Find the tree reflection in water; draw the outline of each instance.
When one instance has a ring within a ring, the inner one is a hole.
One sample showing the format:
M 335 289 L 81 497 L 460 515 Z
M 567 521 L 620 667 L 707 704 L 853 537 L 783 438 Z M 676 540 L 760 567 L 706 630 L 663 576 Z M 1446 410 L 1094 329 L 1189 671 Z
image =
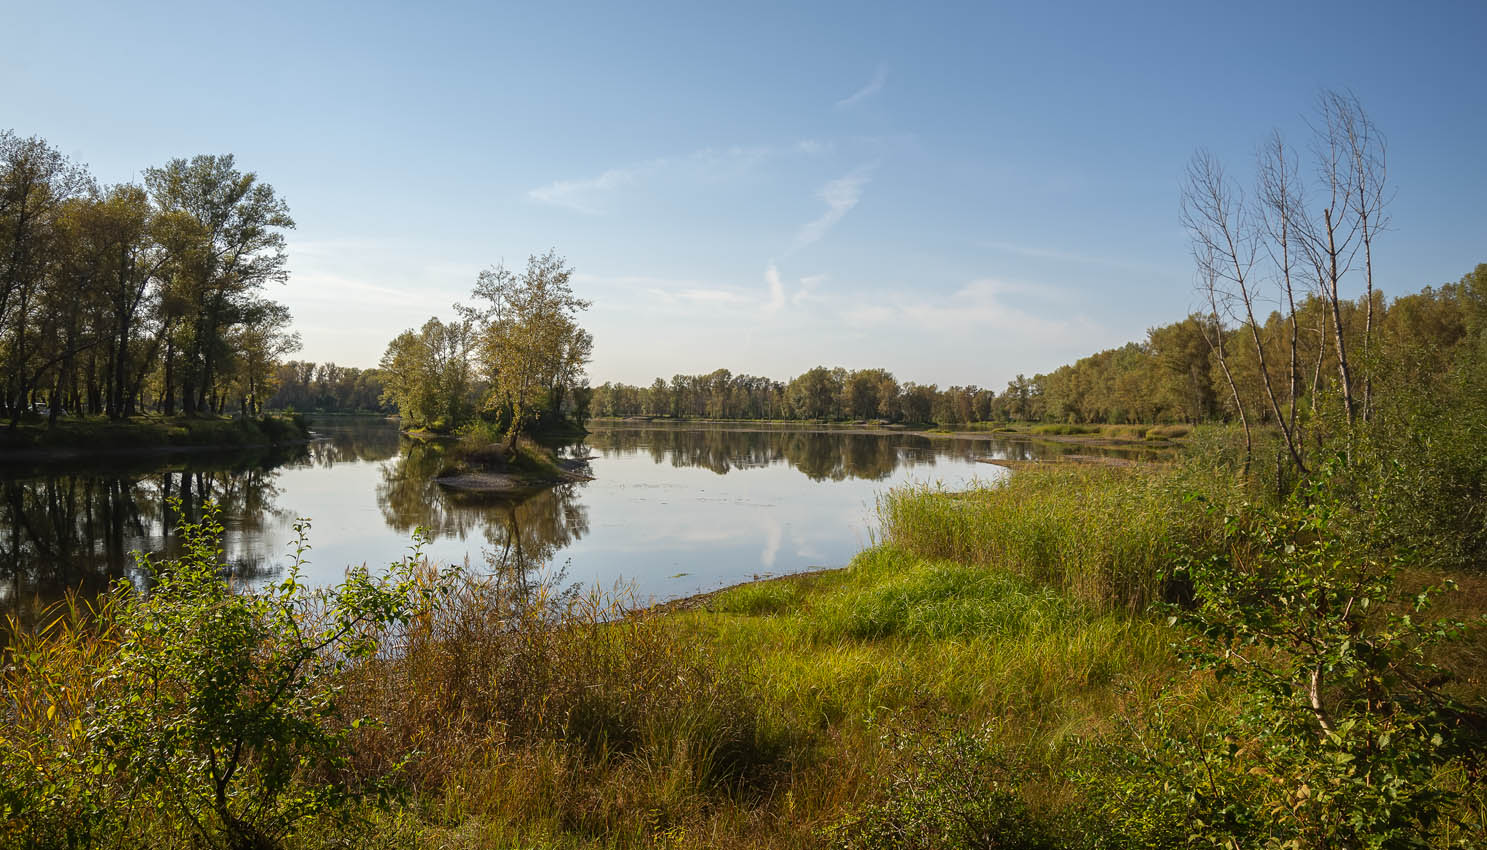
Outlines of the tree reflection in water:
M 9 614 L 26 623 L 46 604 L 73 588 L 86 598 L 103 590 L 111 581 L 126 577 L 141 583 L 133 552 L 140 551 L 169 557 L 179 550 L 175 529 L 181 520 L 199 520 L 204 502 L 216 502 L 229 520 L 226 550 L 243 554 L 251 549 L 237 544 L 260 535 L 266 523 L 286 517 L 278 505 L 277 467 L 305 457 L 304 446 L 287 451 L 262 451 L 220 456 L 197 456 L 161 465 L 160 459 L 90 463 L 86 470 L 44 472 L 22 471 L 0 480 L 0 595 Z M 260 578 L 269 567 L 260 555 L 238 554 L 224 560 L 225 569 L 236 578 Z M 179 512 L 171 507 L 171 499 L 179 499 Z
M 589 531 L 588 509 L 577 499 L 581 483 L 569 483 L 519 494 L 459 492 L 434 482 L 446 459 L 443 446 L 437 443 L 411 443 L 401 456 L 384 466 L 376 497 L 387 525 L 408 535 L 421 526 L 437 536 L 453 536 L 463 540 L 478 529 L 485 537 L 487 563 L 493 568 L 508 570 L 523 582 L 530 573 L 548 564 L 559 550 L 577 541 Z
M 647 453 L 656 464 L 667 463 L 675 467 L 702 467 L 723 475 L 730 471 L 786 463 L 814 481 L 860 479 L 877 481 L 889 478 L 898 468 L 934 467 L 937 457 L 971 461 L 986 459 L 1035 460 L 1078 454 L 1108 455 L 1154 461 L 1162 456 L 1159 450 L 1124 447 L 1113 448 L 1064 443 L 1013 440 L 987 435 L 927 436 L 923 434 L 824 428 L 790 428 L 622 424 L 598 427 L 586 440 L 587 446 L 607 452 L 629 455 Z
M 323 570 L 328 580 L 346 563 L 375 562 L 396 553 L 420 525 L 445 542 L 442 558 L 463 557 L 462 541 L 480 541 L 491 566 L 526 578 L 532 571 L 562 558 L 560 552 L 591 533 L 584 486 L 595 488 L 586 498 L 665 534 L 686 536 L 687 505 L 681 503 L 652 520 L 650 503 L 607 485 L 603 460 L 596 467 L 600 482 L 567 484 L 518 496 L 451 492 L 433 481 L 446 462 L 443 444 L 409 441 L 389 422 L 376 418 L 340 417 L 310 422 L 320 440 L 288 451 L 162 457 L 76 463 L 72 467 L 0 465 L 0 604 L 24 620 L 70 587 L 91 596 L 119 577 L 143 580 L 134 573 L 133 550 L 168 556 L 176 550 L 174 528 L 180 519 L 199 519 L 204 500 L 221 504 L 230 571 L 248 580 L 265 574 L 283 556 L 286 528 L 298 514 L 318 519 L 326 544 Z M 786 484 L 786 476 L 766 476 L 784 499 L 813 500 L 808 482 L 887 481 L 906 468 L 935 466 L 937 462 L 962 470 L 988 458 L 1033 459 L 1064 453 L 1095 454 L 1106 450 L 1086 446 L 1011 441 L 989 436 L 959 437 L 840 429 L 603 424 L 570 450 L 577 455 L 597 451 L 628 465 L 635 480 L 681 478 L 635 468 L 651 465 L 706 469 L 717 475 L 768 468 L 797 470 L 804 480 Z M 766 518 L 742 508 L 730 516 L 711 515 L 707 522 L 749 524 Z M 585 563 L 585 572 L 602 576 L 610 563 Z M 660 549 L 676 542 L 658 538 L 650 542 Z M 614 568 L 638 572 L 635 560 Z M 180 515 L 168 507 L 171 499 L 180 499 Z

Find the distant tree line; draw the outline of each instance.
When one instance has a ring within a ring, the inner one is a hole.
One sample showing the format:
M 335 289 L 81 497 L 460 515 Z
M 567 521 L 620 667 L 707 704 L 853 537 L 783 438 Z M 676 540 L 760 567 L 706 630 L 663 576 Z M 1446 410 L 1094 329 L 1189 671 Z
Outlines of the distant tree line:
M 829 421 L 865 420 L 920 424 L 934 422 L 952 424 L 990 420 L 994 414 L 995 392 L 974 386 L 954 386 L 941 390 L 936 385 L 902 384 L 886 369 L 850 370 L 820 366 L 786 382 L 748 375 L 734 375 L 726 368 L 702 375 L 675 375 L 669 382 L 660 377 L 647 387 L 608 382 L 593 389 L 589 409 L 597 416 L 640 416 L 745 420 L 806 420 Z
M 320 363 L 296 360 L 284 362 L 277 367 L 274 380 L 275 389 L 265 405 L 270 409 L 291 409 L 303 411 L 394 413 L 397 407 L 383 400 L 385 388 L 380 370 L 340 366 L 334 363 Z
M 258 412 L 273 391 L 278 359 L 299 347 L 286 307 L 263 296 L 266 285 L 287 280 L 284 231 L 295 226 L 284 200 L 254 174 L 238 170 L 232 155 L 179 158 L 143 171 L 142 183 L 104 185 L 45 141 L 0 130 L 0 412 L 16 424 L 23 413 L 44 407 L 52 420 L 63 411 L 123 418 L 148 410 L 191 415 L 229 411 Z
M 814 368 L 786 382 L 722 370 L 700 375 L 678 375 L 643 386 L 607 382 L 592 389 L 592 415 L 745 420 L 879 421 L 897 423 L 953 425 L 978 422 L 1131 423 L 1180 423 L 1238 422 L 1242 416 L 1254 425 L 1276 426 L 1278 419 L 1267 398 L 1265 384 L 1289 386 L 1291 316 L 1274 310 L 1253 328 L 1198 314 L 1149 330 L 1144 340 L 1093 354 L 1044 374 L 1014 377 L 1000 393 L 980 387 L 901 383 L 885 369 Z M 1390 300 L 1375 286 L 1371 312 L 1364 298 L 1339 301 L 1335 315 L 1341 319 L 1344 351 L 1371 348 L 1366 364 L 1356 368 L 1353 380 L 1361 397 L 1363 383 L 1381 370 L 1403 368 L 1426 351 L 1448 351 L 1465 337 L 1470 318 L 1487 303 L 1487 265 L 1456 282 Z M 1296 302 L 1296 405 L 1301 415 L 1317 413 L 1337 387 L 1338 353 L 1331 327 L 1333 308 L 1322 296 L 1310 295 Z

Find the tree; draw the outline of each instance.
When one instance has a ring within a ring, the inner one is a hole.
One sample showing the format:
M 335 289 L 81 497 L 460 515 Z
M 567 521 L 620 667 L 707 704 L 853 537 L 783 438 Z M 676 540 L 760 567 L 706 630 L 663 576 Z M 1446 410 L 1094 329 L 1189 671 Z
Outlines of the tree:
M 452 429 L 465 420 L 472 409 L 475 390 L 470 359 L 475 343 L 474 327 L 468 320 L 444 322 L 432 316 L 418 332 L 408 329 L 390 342 L 380 362 L 384 388 L 381 400 L 395 405 L 403 419 L 416 427 L 442 431 Z
M 12 415 L 11 427 L 15 427 L 40 374 L 60 357 L 46 353 L 38 359 L 38 342 L 47 343 L 56 333 L 55 323 L 46 333 L 32 333 L 39 326 L 38 317 L 56 321 L 60 314 L 42 315 L 39 309 L 44 287 L 56 263 L 61 218 L 69 201 L 83 194 L 92 184 L 87 172 L 38 137 L 22 138 L 9 131 L 0 131 L 0 355 L 6 383 L 5 403 Z
M 1256 319 L 1255 304 L 1259 297 L 1254 272 L 1260 245 L 1260 233 L 1255 213 L 1237 188 L 1230 183 L 1217 159 L 1201 149 L 1191 160 L 1182 199 L 1182 218 L 1192 240 L 1203 292 L 1218 320 L 1234 318 L 1247 330 L 1256 357 L 1263 394 L 1281 430 L 1291 460 L 1302 473 L 1306 470 L 1293 420 L 1283 412 L 1273 386 L 1260 324 Z M 1226 376 L 1233 382 L 1221 343 L 1217 348 Z M 1234 387 L 1235 403 L 1242 411 L 1243 401 Z M 1275 189 L 1282 201 L 1286 198 L 1284 187 Z M 1289 234 L 1289 224 L 1281 223 L 1281 234 Z M 1283 160 L 1278 173 L 1285 175 Z M 1285 268 L 1289 277 L 1289 258 Z
M 479 361 L 493 389 L 487 407 L 503 406 L 511 410 L 507 438 L 510 448 L 545 402 L 547 410 L 560 414 L 564 393 L 578 386 L 592 351 L 592 336 L 577 324 L 577 315 L 591 303 L 574 295 L 569 284 L 573 271 L 554 250 L 530 257 L 525 271 L 519 275 L 502 265 L 481 272 L 473 294 L 478 306 L 461 310 L 479 324 Z
M 180 330 L 184 358 L 182 375 L 183 411 L 189 415 L 208 409 L 208 398 L 225 354 L 224 332 L 243 317 L 243 309 L 266 283 L 287 280 L 284 230 L 295 227 L 287 206 L 270 185 L 259 181 L 256 174 L 237 171 L 232 154 L 172 160 L 163 167 L 145 170 L 145 184 L 162 213 L 161 237 L 173 257 L 168 269 L 175 292 L 187 308 L 186 322 Z
M 843 387 L 843 380 L 834 370 L 818 366 L 797 377 L 789 383 L 786 391 L 791 406 L 800 419 L 824 419 L 835 418 Z

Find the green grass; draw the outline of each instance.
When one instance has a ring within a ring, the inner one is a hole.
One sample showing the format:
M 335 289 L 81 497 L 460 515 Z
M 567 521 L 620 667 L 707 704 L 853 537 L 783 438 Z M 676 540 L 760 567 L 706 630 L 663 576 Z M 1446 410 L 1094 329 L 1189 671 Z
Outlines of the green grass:
M 347 764 L 348 782 L 390 781 L 396 794 L 370 798 L 353 816 L 309 820 L 289 847 L 664 847 L 939 846 L 867 842 L 862 823 L 891 829 L 927 817 L 929 834 L 969 812 L 1022 836 L 1061 836 L 1057 846 L 1179 846 L 1187 826 L 1157 817 L 1144 834 L 1105 835 L 1100 817 L 1132 826 L 1112 812 L 1146 791 L 1119 766 L 1142 746 L 1141 734 L 1187 739 L 1238 711 L 1231 690 L 1188 672 L 1173 648 L 1184 636 L 1147 607 L 1166 593 L 1167 564 L 1177 548 L 1215 546 L 1218 520 L 1184 493 L 1200 489 L 1215 506 L 1243 498 L 1236 481 L 1221 474 L 1178 467 L 1135 469 L 1030 464 L 999 486 L 958 493 L 921 488 L 892 491 L 879 502 L 879 541 L 842 569 L 756 582 L 722 591 L 692 608 L 636 609 L 611 596 L 569 597 L 503 577 L 465 574 L 435 609 L 394 635 L 398 653 L 352 671 L 338 692 L 348 716 L 374 718 L 356 737 Z M 6 668 L 4 698 L 18 724 L 10 740 L 55 740 L 60 758 L 88 743 L 50 722 L 49 702 L 85 705 L 98 656 L 113 650 L 76 630 L 59 629 L 52 644 L 21 647 L 32 666 Z M 998 836 L 984 846 L 1050 846 Z M 160 812 L 158 838 L 173 829 L 170 812 Z
M 926 488 L 897 489 L 880 498 L 878 509 L 884 540 L 918 555 L 1000 570 L 1061 591 L 1080 602 L 1100 609 L 1121 608 L 1137 614 L 1163 595 L 1165 566 L 1175 543 L 1212 533 L 1199 506 L 1185 504 L 1171 476 L 1165 470 L 1092 468 L 1076 465 L 1045 465 L 1022 469 L 1003 485 L 962 493 L 945 493 Z

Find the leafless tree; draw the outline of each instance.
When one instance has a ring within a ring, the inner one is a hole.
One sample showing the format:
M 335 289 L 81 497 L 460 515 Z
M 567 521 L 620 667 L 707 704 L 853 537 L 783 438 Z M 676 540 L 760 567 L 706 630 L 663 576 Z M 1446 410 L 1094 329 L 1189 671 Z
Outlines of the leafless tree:
M 1338 366 L 1344 409 L 1350 426 L 1357 420 L 1351 364 L 1349 359 L 1341 310 L 1341 281 L 1348 274 L 1359 247 L 1361 226 L 1352 202 L 1355 175 L 1347 127 L 1351 120 L 1346 101 L 1324 92 L 1318 100 L 1318 122 L 1313 125 L 1313 144 L 1320 194 L 1324 204 L 1320 219 L 1310 215 L 1300 220 L 1306 225 L 1299 230 L 1300 241 L 1317 273 L 1319 292 L 1331 312 L 1331 327 Z
M 1330 132 L 1341 136 L 1349 172 L 1347 204 L 1357 227 L 1362 251 L 1365 288 L 1365 310 L 1362 418 L 1366 422 L 1371 418 L 1372 400 L 1372 375 L 1371 354 L 1375 307 L 1372 259 L 1372 243 L 1377 234 L 1389 226 L 1386 210 L 1390 192 L 1387 186 L 1387 142 L 1352 92 L 1327 91 L 1321 95 L 1323 112 L 1328 118 L 1326 125 Z
M 1303 472 L 1305 467 L 1294 429 L 1294 409 L 1289 417 L 1282 409 L 1274 388 L 1268 357 L 1255 307 L 1259 297 L 1254 271 L 1261 241 L 1261 227 L 1256 215 L 1249 209 L 1242 192 L 1227 179 L 1220 164 L 1207 150 L 1199 150 L 1190 162 L 1182 198 L 1182 220 L 1190 235 L 1201 281 L 1214 312 L 1232 313 L 1235 301 L 1243 309 L 1243 315 L 1234 317 L 1247 328 L 1255 351 L 1261 382 L 1267 401 L 1280 429 L 1292 462 Z
M 1286 308 L 1289 337 L 1288 354 L 1288 408 L 1292 432 L 1298 431 L 1298 399 L 1300 394 L 1299 333 L 1295 294 L 1297 271 L 1297 261 L 1295 240 L 1300 216 L 1304 216 L 1304 205 L 1296 162 L 1280 133 L 1276 130 L 1260 149 L 1258 160 L 1258 198 L 1261 242 L 1275 270 Z M 1305 452 L 1300 436 L 1296 434 L 1297 453 Z
M 1241 473 L 1247 474 L 1251 463 L 1253 446 L 1251 430 L 1243 400 L 1229 367 L 1223 320 L 1219 308 L 1221 296 L 1216 269 L 1219 264 L 1211 246 L 1205 243 L 1194 243 L 1194 254 L 1197 261 L 1199 294 L 1207 303 L 1208 313 L 1199 324 L 1200 331 L 1211 352 L 1217 357 L 1220 368 L 1230 390 L 1232 400 L 1242 425 L 1245 441 L 1244 461 Z

